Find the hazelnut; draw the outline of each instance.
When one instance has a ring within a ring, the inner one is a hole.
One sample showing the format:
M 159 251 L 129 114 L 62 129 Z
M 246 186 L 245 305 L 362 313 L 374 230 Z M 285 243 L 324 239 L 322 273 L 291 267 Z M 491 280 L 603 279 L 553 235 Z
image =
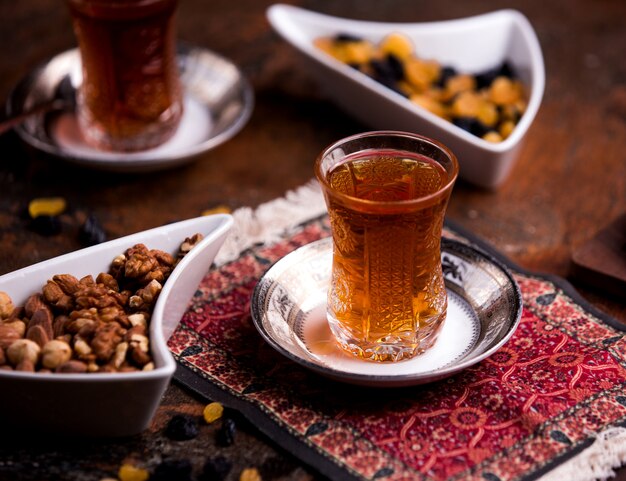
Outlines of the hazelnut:
M 0 349 L 6 349 L 16 341 L 22 337 L 18 331 L 12 327 L 5 324 L 4 325 L 0 324 Z
M 0 291 L 0 319 L 5 319 L 9 317 L 14 310 L 14 306 L 10 297 L 6 292 Z
M 72 350 L 69 344 L 61 340 L 55 340 L 50 341 L 45 344 L 42 350 L 42 364 L 45 368 L 54 369 L 63 364 L 71 359 Z
M 15 320 L 9 321 L 5 321 L 2 325 L 10 328 L 15 330 L 18 333 L 19 337 L 24 337 L 24 336 L 26 332 L 26 323 L 21 320 L 17 319 Z
M 27 339 L 18 339 L 9 346 L 6 353 L 10 363 L 16 366 L 28 360 L 33 365 L 37 363 L 41 349 L 37 343 Z

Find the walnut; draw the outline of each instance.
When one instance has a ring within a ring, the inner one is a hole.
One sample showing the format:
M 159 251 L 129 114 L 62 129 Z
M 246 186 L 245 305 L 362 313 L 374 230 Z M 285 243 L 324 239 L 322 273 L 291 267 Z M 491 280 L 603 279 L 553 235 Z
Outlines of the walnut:
M 158 261 L 159 265 L 163 266 L 167 266 L 172 267 L 175 263 L 175 258 L 171 255 L 161 250 L 153 249 L 149 251 L 152 256 Z
M 151 256 L 146 247 L 142 244 L 139 244 L 134 247 L 127 250 L 126 254 L 127 258 L 124 269 L 124 276 L 131 278 L 136 278 L 141 277 L 151 271 L 156 267 L 158 267 L 158 262 L 155 257 Z
M 106 362 L 110 360 L 114 353 L 116 345 L 120 343 L 125 333 L 125 330 L 115 322 L 101 324 L 97 329 L 91 344 L 92 349 L 98 360 Z
M 198 233 L 194 235 L 185 239 L 181 245 L 179 252 L 178 257 L 181 258 L 185 255 L 203 239 L 203 235 Z
M 77 310 L 71 312 L 69 317 L 73 320 L 80 318 L 95 320 L 97 319 L 98 312 L 96 308 L 90 308 Z
M 114 258 L 109 269 L 109 273 L 113 278 L 118 279 L 122 276 L 124 272 L 124 268 L 126 261 L 126 257 L 123 253 Z
M 120 304 L 115 304 L 105 308 L 99 309 L 98 314 L 99 320 L 106 322 L 110 322 L 115 320 L 119 322 L 123 318 L 123 322 L 128 323 L 126 318 L 126 314 L 124 309 Z
M 110 290 L 115 292 L 119 292 L 119 285 L 117 281 L 111 274 L 105 273 L 100 273 L 96 279 L 96 284 L 101 284 L 105 286 Z
M 70 333 L 76 334 L 82 331 L 80 330 L 86 329 L 93 330 L 94 334 L 98 324 L 96 320 L 83 317 L 80 317 L 75 319 L 71 319 L 66 326 L 66 331 Z
M 79 280 L 79 284 L 82 286 L 87 287 L 95 286 L 96 283 L 92 275 L 88 275 L 86 276 L 85 276 Z
M 150 283 L 143 288 L 137 291 L 136 295 L 140 297 L 146 305 L 152 305 L 155 301 L 162 289 L 162 285 L 156 280 L 152 280 Z

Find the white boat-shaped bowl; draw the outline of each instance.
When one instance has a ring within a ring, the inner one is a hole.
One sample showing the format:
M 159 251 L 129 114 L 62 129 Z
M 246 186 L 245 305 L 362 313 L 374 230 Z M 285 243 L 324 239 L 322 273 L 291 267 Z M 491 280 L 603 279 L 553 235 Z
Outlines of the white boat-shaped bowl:
M 165 343 L 178 324 L 202 278 L 208 270 L 232 225 L 232 217 L 223 213 L 183 221 L 131 235 L 67 254 L 0 276 L 0 290 L 9 293 L 15 305 L 22 305 L 31 294 L 38 292 L 54 274 L 69 273 L 79 278 L 89 274 L 96 276 L 99 272 L 107 272 L 112 259 L 137 243 L 175 254 L 184 238 L 200 233 L 205 237 L 178 264 L 166 282 L 154 308 L 149 330 L 152 354 L 155 365 L 155 370 L 125 373 L 79 374 L 56 374 L 0 371 L 0 426 L 13 425 L 21 429 L 35 429 L 73 436 L 126 436 L 138 433 L 147 427 L 175 370 L 176 364 Z
M 308 62 L 312 74 L 328 96 L 332 98 L 345 110 L 373 128 L 383 130 L 401 130 L 419 133 L 444 143 L 456 154 L 460 164 L 460 176 L 471 183 L 488 188 L 496 188 L 506 179 L 514 164 L 525 136 L 538 111 L 544 91 L 545 73 L 542 52 L 534 30 L 524 15 L 514 10 L 503 10 L 461 19 L 424 23 L 388 23 L 353 20 L 329 16 L 286 5 L 277 4 L 270 7 L 267 12 L 268 20 L 277 33 L 298 50 Z M 479 73 L 499 65 L 507 59 L 528 91 L 528 106 L 526 111 L 510 136 L 500 143 L 490 143 L 465 131 L 449 122 L 414 104 L 404 97 L 349 66 L 342 63 L 316 48 L 312 42 L 317 38 L 344 33 L 357 36 L 377 43 L 390 32 L 403 32 L 414 42 L 416 56 L 436 60 L 443 65 L 451 66 L 462 72 Z

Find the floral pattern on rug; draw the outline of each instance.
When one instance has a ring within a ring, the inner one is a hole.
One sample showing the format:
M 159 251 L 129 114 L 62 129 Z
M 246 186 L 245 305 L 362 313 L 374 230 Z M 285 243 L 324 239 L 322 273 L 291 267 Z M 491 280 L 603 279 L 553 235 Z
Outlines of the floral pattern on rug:
M 327 218 L 305 224 L 276 245 L 255 247 L 241 254 L 240 258 L 208 273 L 201 283 L 178 329 L 168 343 L 179 363 L 197 374 L 210 392 L 218 391 L 246 403 L 290 440 L 306 446 L 318 461 L 317 466 L 325 474 L 341 472 L 340 479 L 405 481 L 479 480 L 483 481 L 528 480 L 537 477 L 545 466 L 560 462 L 592 438 L 597 433 L 626 420 L 626 341 L 624 333 L 592 316 L 551 281 L 512 270 L 523 296 L 524 308 L 521 323 L 510 341 L 491 357 L 453 377 L 429 385 L 398 389 L 373 389 L 344 385 L 318 376 L 282 357 L 263 341 L 250 320 L 250 300 L 257 281 L 272 264 L 297 247 L 329 235 Z M 448 228 L 444 235 L 457 239 L 464 238 Z

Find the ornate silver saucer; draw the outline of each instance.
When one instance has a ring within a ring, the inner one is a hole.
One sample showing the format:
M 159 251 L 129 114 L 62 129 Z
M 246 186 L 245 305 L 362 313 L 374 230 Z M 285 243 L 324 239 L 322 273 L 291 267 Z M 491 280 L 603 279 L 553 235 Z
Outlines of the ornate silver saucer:
M 181 44 L 178 48 L 177 57 L 185 94 L 183 117 L 175 135 L 162 145 L 142 152 L 124 153 L 108 152 L 92 148 L 85 143 L 78 129 L 74 112 L 74 92 L 82 80 L 80 57 L 78 49 L 69 50 L 57 55 L 35 69 L 20 81 L 7 101 L 6 110 L 9 117 L 17 116 L 57 98 L 62 101 L 60 109 L 31 116 L 15 129 L 24 141 L 41 151 L 74 163 L 105 170 L 131 172 L 159 170 L 190 162 L 200 154 L 216 147 L 232 137 L 245 125 L 253 109 L 253 92 L 240 70 L 228 60 L 208 50 L 197 47 Z
M 416 385 L 435 381 L 457 373 L 491 355 L 511 337 L 521 319 L 522 303 L 519 289 L 514 279 L 503 265 L 483 252 L 462 243 L 446 239 L 442 240 L 442 263 L 448 296 L 448 313 L 436 344 L 427 352 L 408 360 L 391 363 L 377 363 L 353 357 L 339 348 L 335 342 L 326 321 L 326 296 L 330 279 L 332 256 L 332 241 L 329 237 L 304 246 L 282 258 L 267 271 L 256 286 L 251 305 L 253 322 L 261 335 L 271 346 L 291 360 L 332 379 L 360 385 L 387 387 Z

